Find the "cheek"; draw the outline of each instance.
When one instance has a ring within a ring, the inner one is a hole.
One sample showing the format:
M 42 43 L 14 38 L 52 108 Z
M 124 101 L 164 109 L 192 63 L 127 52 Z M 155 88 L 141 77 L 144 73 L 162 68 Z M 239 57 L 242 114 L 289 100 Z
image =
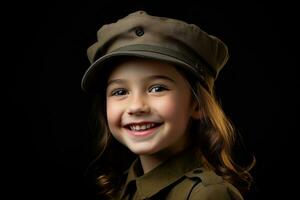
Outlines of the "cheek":
M 119 127 L 121 116 L 120 108 L 118 107 L 116 103 L 113 103 L 109 101 L 107 101 L 106 112 L 107 117 L 108 127 L 113 137 L 122 143 L 122 138 L 119 133 Z
M 166 119 L 168 119 L 174 121 L 178 120 L 181 121 L 185 121 L 179 118 L 188 118 L 188 109 L 189 105 L 187 100 L 177 95 L 171 95 L 166 98 L 160 100 L 156 105 L 156 110 Z
M 118 104 L 113 103 L 109 101 L 107 101 L 107 108 L 106 106 L 107 111 L 106 111 L 108 123 L 110 129 L 111 129 L 118 124 L 118 122 L 120 118 L 120 110 L 118 106 L 117 106 Z

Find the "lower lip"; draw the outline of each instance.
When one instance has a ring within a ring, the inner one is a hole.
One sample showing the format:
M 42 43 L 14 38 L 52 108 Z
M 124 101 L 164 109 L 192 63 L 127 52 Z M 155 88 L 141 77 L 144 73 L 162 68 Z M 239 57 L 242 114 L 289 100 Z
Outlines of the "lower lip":
M 127 130 L 129 133 L 130 134 L 137 137 L 144 137 L 154 134 L 154 133 L 160 126 L 160 125 L 153 128 L 148 129 L 143 131 L 135 131 L 127 129 Z

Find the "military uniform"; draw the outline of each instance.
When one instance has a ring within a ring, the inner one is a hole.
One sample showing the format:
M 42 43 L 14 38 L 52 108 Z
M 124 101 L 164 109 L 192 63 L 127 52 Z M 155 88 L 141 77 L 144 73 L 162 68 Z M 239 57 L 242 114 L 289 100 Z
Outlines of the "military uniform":
M 161 164 L 148 173 L 144 174 L 142 172 L 142 168 L 139 159 L 136 159 L 124 175 L 124 185 L 114 199 L 117 200 L 143 200 L 147 199 L 156 200 L 184 200 L 188 199 L 193 200 L 232 200 L 230 199 L 238 200 L 242 200 L 243 198 L 239 192 L 234 186 L 227 182 L 210 170 L 205 169 L 200 162 L 192 149 L 188 149 Z

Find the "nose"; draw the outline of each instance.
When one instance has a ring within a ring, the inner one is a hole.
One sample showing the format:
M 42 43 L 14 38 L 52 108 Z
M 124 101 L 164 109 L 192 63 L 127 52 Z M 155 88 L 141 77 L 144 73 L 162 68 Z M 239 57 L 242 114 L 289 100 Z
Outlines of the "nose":
M 132 98 L 128 107 L 127 112 L 130 115 L 141 115 L 146 114 L 150 112 L 150 108 L 147 101 L 146 97 L 145 97 L 142 95 L 132 95 Z

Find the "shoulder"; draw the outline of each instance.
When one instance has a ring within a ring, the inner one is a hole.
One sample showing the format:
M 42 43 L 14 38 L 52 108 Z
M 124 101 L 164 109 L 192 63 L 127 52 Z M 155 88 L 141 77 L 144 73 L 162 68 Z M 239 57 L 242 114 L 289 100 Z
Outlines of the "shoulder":
M 222 177 L 218 176 L 215 172 L 206 170 L 201 169 L 203 168 L 198 168 L 186 174 L 187 178 L 194 181 L 193 187 L 192 187 L 189 195 L 189 199 L 192 200 L 207 200 L 211 199 L 224 200 L 243 200 L 243 198 L 239 191 L 231 184 L 223 179 Z

